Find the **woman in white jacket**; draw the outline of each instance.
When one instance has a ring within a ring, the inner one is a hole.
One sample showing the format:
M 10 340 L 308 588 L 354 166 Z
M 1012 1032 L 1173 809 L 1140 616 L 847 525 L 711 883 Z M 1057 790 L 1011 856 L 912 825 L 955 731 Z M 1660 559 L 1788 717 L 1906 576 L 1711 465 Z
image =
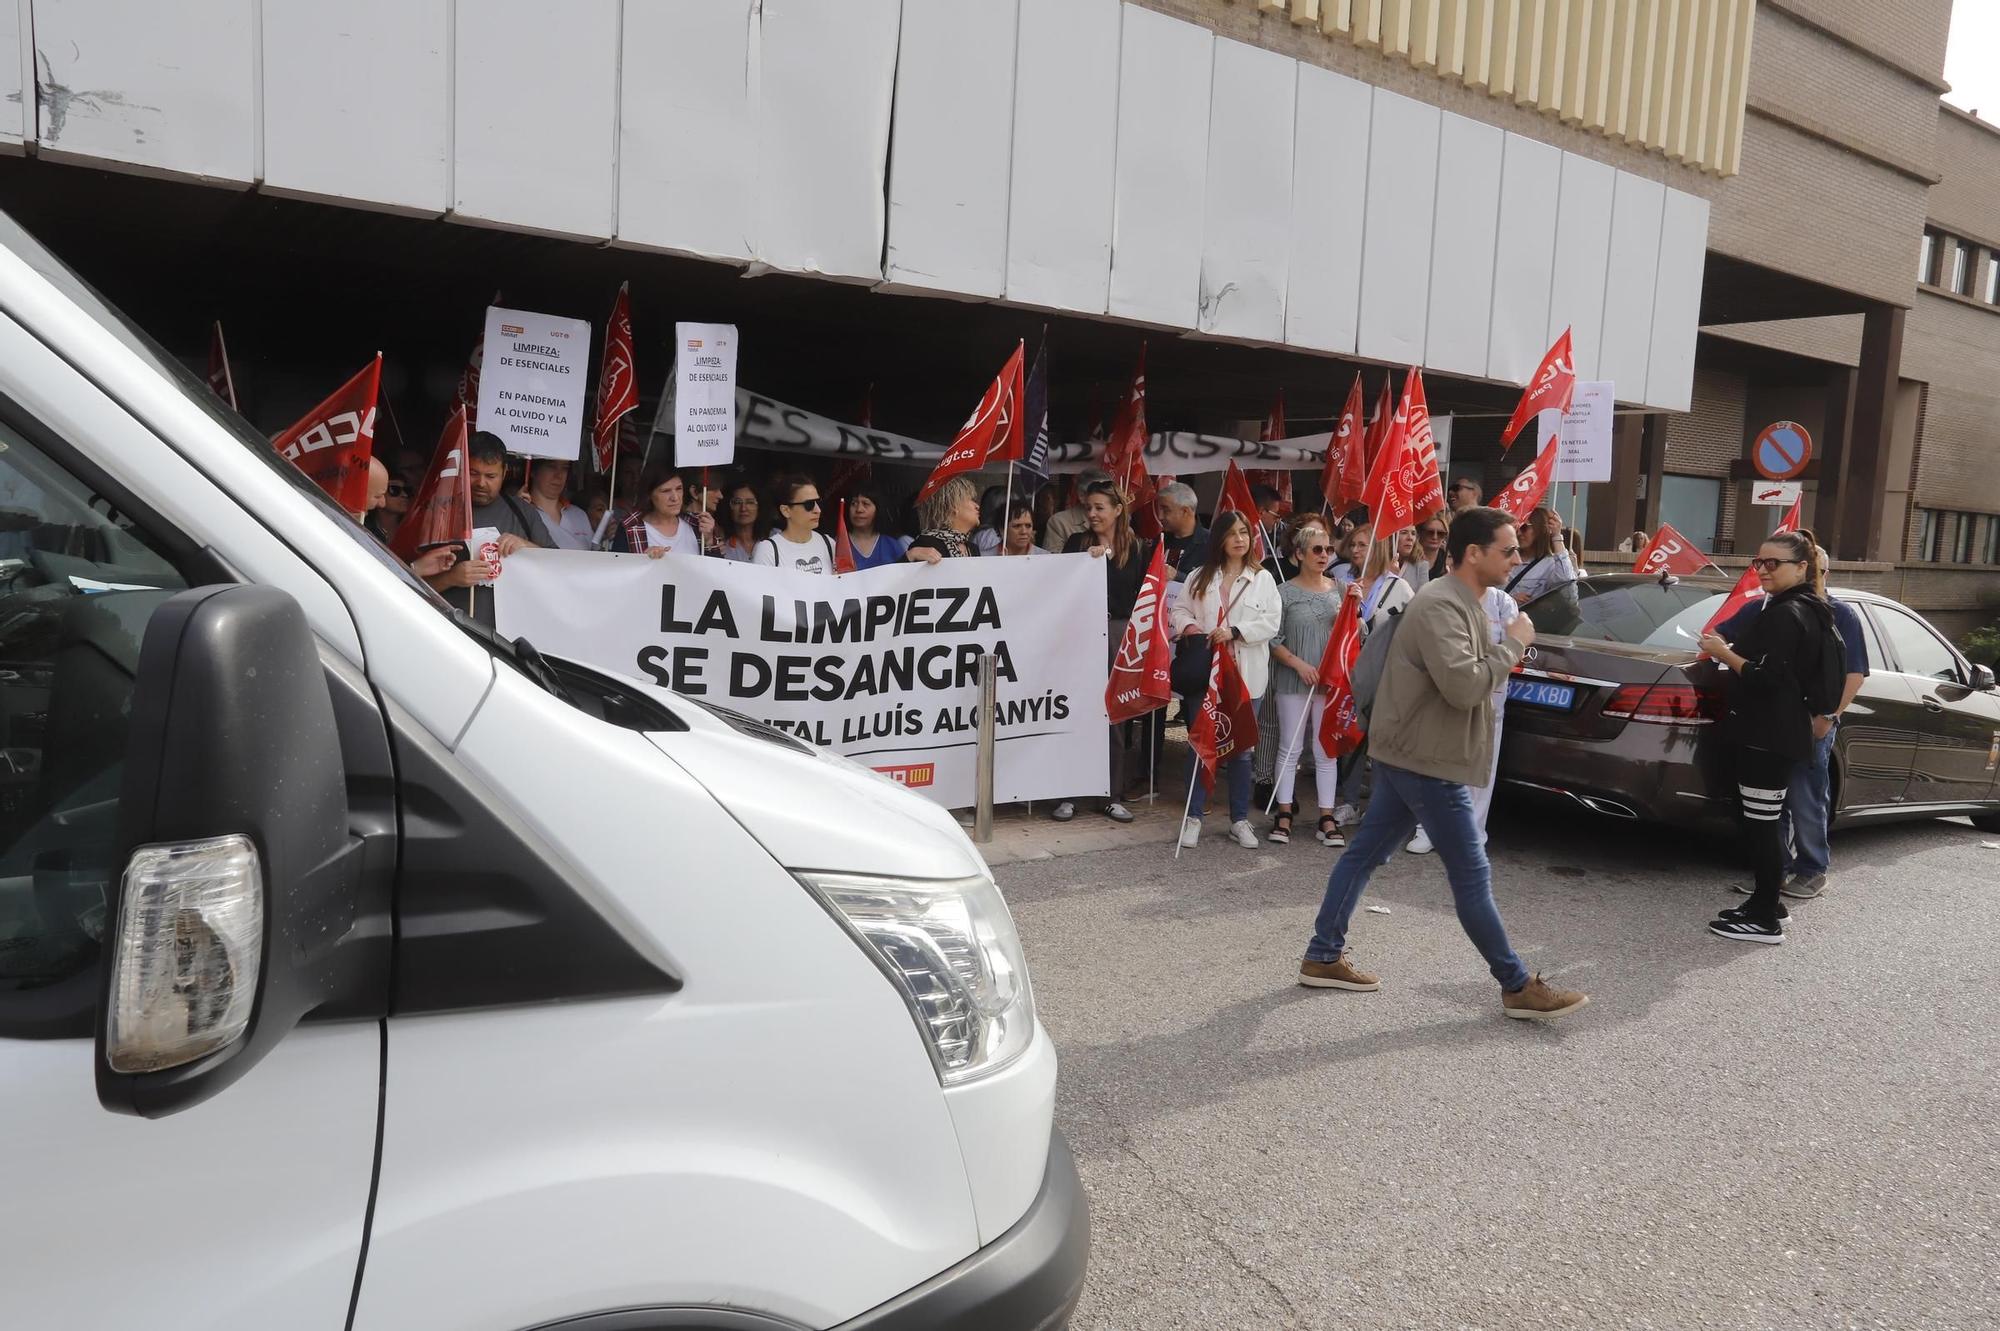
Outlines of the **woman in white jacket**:
M 1265 693 L 1269 678 L 1269 643 L 1279 632 L 1282 616 L 1281 598 L 1272 575 L 1251 560 L 1251 533 L 1241 514 L 1224 510 L 1211 525 L 1207 552 L 1200 568 L 1188 578 L 1185 594 L 1174 602 L 1168 625 L 1176 640 L 1207 636 L 1214 650 L 1229 650 L 1253 704 Z M 1223 762 L 1228 778 L 1232 837 L 1246 849 L 1260 844 L 1248 821 L 1251 796 L 1254 735 Z M 1180 845 L 1191 849 L 1197 842 L 1207 794 L 1198 780 L 1192 783 L 1191 802 L 1181 830 Z M 1199 707 L 1200 699 L 1184 700 L 1184 707 Z

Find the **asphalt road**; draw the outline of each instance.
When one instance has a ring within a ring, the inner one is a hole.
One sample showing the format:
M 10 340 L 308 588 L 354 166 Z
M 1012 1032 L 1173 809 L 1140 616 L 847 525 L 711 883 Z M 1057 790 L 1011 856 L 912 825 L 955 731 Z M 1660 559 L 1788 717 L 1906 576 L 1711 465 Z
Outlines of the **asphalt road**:
M 1379 994 L 1303 990 L 1293 978 L 1333 854 L 1310 841 L 1247 852 L 1224 841 L 1213 816 L 1203 845 L 1175 865 L 1168 845 L 1008 867 L 999 873 L 1028 946 L 1041 1014 L 1062 1052 L 1058 1120 L 1074 1146 L 1094 1205 L 1095 1253 L 1075 1328 L 1675 1328 L 1991 1328 L 2000 1325 L 2000 982 L 2000 852 L 1966 823 L 1936 822 L 1837 834 L 1829 895 L 1794 908 L 1790 941 L 1778 949 L 1723 941 L 1702 928 L 1740 873 L 1722 847 L 1503 804 L 1494 817 L 1495 890 L 1517 949 L 1530 966 L 1592 994 L 1591 1006 L 1548 1026 L 1502 1019 L 1496 987 L 1457 925 L 1437 859 L 1399 854 L 1370 887 L 1351 942 L 1358 963 L 1384 977 Z

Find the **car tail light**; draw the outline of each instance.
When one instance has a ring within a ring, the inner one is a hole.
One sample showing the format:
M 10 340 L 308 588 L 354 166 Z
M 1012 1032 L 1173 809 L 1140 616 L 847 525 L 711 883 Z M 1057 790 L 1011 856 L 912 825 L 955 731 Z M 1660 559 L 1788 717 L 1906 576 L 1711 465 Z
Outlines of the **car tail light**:
M 1626 685 L 1618 687 L 1602 708 L 1602 716 L 1656 724 L 1701 725 L 1712 724 L 1724 715 L 1724 699 L 1721 691 L 1684 684 L 1657 684 L 1653 685 Z

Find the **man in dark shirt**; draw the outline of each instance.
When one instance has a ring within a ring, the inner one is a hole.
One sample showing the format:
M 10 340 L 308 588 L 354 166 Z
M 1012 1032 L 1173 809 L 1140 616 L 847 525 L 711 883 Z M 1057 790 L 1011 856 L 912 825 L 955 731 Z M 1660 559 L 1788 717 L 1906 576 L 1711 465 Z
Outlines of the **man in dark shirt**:
M 1830 815 L 1830 757 L 1841 714 L 1854 699 L 1871 670 L 1859 614 L 1848 604 L 1830 595 L 1828 599 L 1846 654 L 1846 677 L 1838 708 L 1830 715 L 1813 718 L 1815 742 L 1812 758 L 1796 767 L 1788 786 L 1782 818 L 1786 876 L 1782 894 L 1797 899 L 1809 899 L 1822 894 L 1830 864 L 1829 833 Z M 1718 634 L 1733 642 L 1762 611 L 1765 599 L 1759 596 L 1717 627 Z M 1821 550 L 1821 568 L 1826 566 L 1827 555 Z M 1736 890 L 1748 893 L 1747 885 Z
M 472 589 L 489 583 L 500 574 L 500 560 L 527 547 L 558 548 L 537 511 L 506 492 L 506 452 L 502 441 L 491 432 L 479 431 L 471 437 L 467 461 L 473 527 L 498 529 L 497 560 L 481 560 L 478 549 L 443 573 L 426 580 L 450 604 L 489 628 L 494 626 L 493 594 L 475 596 Z
M 1447 526 L 1458 512 L 1481 505 L 1483 498 L 1483 488 L 1479 482 L 1469 477 L 1461 476 L 1451 483 L 1446 493 L 1448 509 L 1440 520 Z M 1425 581 L 1443 577 L 1449 570 L 1445 544 L 1440 541 Z
M 1187 484 L 1177 482 L 1162 486 L 1158 492 L 1156 510 L 1162 526 L 1169 579 L 1183 584 L 1187 577 L 1204 559 L 1209 536 L 1208 529 L 1199 522 L 1194 491 Z

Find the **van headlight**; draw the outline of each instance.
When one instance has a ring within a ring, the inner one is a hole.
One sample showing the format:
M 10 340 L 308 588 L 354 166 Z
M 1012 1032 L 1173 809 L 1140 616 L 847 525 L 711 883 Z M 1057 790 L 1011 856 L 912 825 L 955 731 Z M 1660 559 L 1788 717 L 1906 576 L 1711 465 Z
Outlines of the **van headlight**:
M 798 876 L 863 947 L 904 997 L 944 1085 L 956 1084 L 995 1072 L 1023 1053 L 1032 1044 L 1035 1021 L 1032 992 L 1018 935 L 1004 900 L 989 876 L 929 880 L 870 875 L 800 871 Z

